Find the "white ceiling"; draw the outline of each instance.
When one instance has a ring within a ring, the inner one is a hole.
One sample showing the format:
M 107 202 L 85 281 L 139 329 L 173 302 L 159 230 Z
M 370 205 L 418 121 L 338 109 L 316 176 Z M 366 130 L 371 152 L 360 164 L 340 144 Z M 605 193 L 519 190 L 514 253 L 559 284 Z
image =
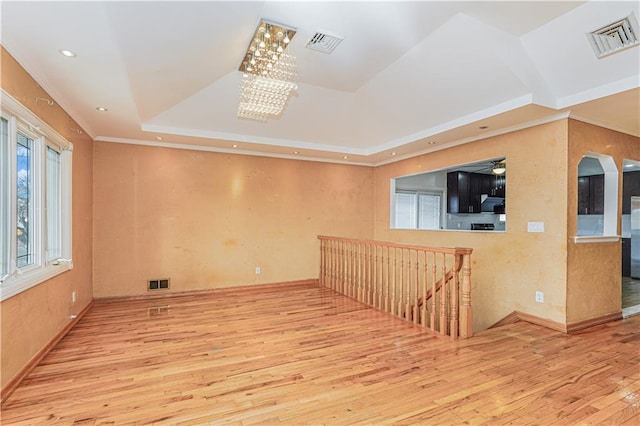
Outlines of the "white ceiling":
M 584 34 L 634 13 L 639 18 L 639 1 L 574 2 L 570 1 L 528 2 L 432 2 L 302 2 L 203 2 L 1 2 L 2 44 L 95 140 L 200 147 L 205 149 L 366 164 L 380 164 L 571 114 L 578 118 L 640 137 L 640 50 L 637 46 L 597 60 Z M 299 88 L 281 117 L 263 124 L 236 117 L 241 74 L 237 70 L 259 18 L 265 18 L 298 28 L 290 47 L 297 58 Z M 331 55 L 306 49 L 305 42 L 318 30 L 344 35 L 344 40 Z M 58 50 L 71 49 L 78 57 L 66 59 Z M 98 105 L 109 108 L 105 114 L 95 110 Z

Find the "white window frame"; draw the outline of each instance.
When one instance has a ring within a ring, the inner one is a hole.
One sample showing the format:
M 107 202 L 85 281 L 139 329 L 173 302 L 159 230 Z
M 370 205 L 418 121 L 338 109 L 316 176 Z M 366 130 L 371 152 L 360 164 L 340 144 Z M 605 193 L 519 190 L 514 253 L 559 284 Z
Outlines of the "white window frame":
M 394 191 L 392 203 L 393 209 L 391 229 L 434 230 L 441 230 L 442 226 L 442 220 L 443 192 L 432 190 L 434 191 L 424 190 L 410 190 L 398 189 Z M 400 227 L 397 223 L 397 215 L 396 210 L 397 202 L 396 198 L 398 194 L 415 196 L 415 205 L 414 218 L 415 226 L 411 227 Z M 438 217 L 438 228 L 425 228 L 424 225 L 420 219 L 421 217 L 420 196 L 433 196 L 439 198 L 440 210 Z
M 8 273 L 0 278 L 0 302 L 5 300 L 73 268 L 72 253 L 72 159 L 73 145 L 66 139 L 5 91 L 0 88 L 0 116 L 8 121 L 8 158 L 0 159 L 3 168 L 7 165 L 8 179 L 0 176 L 0 196 L 3 204 L 0 208 L 0 231 L 2 238 L 0 244 L 6 245 L 1 252 L 8 264 Z M 33 148 L 33 198 L 36 223 L 30 232 L 35 232 L 33 252 L 34 262 L 22 268 L 17 268 L 16 202 L 16 140 L 18 131 L 34 139 Z M 60 193 L 61 245 L 61 256 L 47 260 L 46 167 L 46 150 L 48 146 L 60 153 L 60 177 L 61 189 Z M 7 229 L 9 234 L 3 235 Z
M 618 215 L 618 189 L 619 172 L 613 158 L 609 155 L 592 152 L 586 152 L 583 157 L 590 157 L 598 160 L 604 172 L 604 201 L 603 230 L 601 235 L 587 236 L 582 236 L 578 235 L 574 236 L 574 243 L 599 243 L 616 242 L 620 240 L 621 236 L 617 234 L 619 213 Z M 577 217 L 576 219 L 576 229 L 577 227 Z M 577 177 L 575 182 L 577 183 Z

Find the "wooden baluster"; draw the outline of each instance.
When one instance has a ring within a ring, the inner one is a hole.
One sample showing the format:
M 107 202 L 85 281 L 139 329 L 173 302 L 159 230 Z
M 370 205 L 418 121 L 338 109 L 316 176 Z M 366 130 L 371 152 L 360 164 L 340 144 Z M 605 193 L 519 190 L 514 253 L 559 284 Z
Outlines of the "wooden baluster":
M 320 253 L 319 274 L 319 286 L 323 286 L 324 281 L 323 276 L 324 270 L 323 266 L 324 254 L 324 242 L 321 238 L 320 241 Z
M 426 295 L 427 297 L 428 279 L 428 253 L 425 251 L 423 251 L 424 255 L 423 274 L 423 278 L 422 301 L 422 308 L 421 323 L 422 327 L 427 328 L 427 302 Z
M 353 252 L 354 258 L 354 269 L 353 273 L 354 275 L 355 285 L 357 289 L 357 300 L 362 302 L 362 284 L 360 279 L 359 270 L 360 266 L 359 255 L 359 251 L 360 245 L 358 242 L 354 242 Z
M 400 250 L 400 278 L 398 284 L 398 316 L 402 318 L 402 305 L 404 301 L 404 250 L 402 247 Z
M 411 275 L 412 269 L 411 255 L 411 251 L 409 248 L 407 251 L 406 283 L 405 300 L 405 318 L 408 322 L 412 320 L 410 316 L 412 312 L 411 307 L 412 281 L 412 277 Z
M 370 302 L 371 306 L 375 307 L 375 303 L 377 296 L 376 270 L 375 267 L 375 252 L 376 248 L 375 244 L 371 244 L 370 247 L 369 257 L 371 277 L 372 296 Z
M 471 303 L 471 285 L 470 281 L 471 269 L 471 264 L 470 259 L 471 253 L 469 252 L 463 254 L 462 267 L 462 287 L 460 313 L 461 318 L 460 329 L 460 336 L 463 338 L 469 338 L 473 336 L 473 313 Z
M 339 292 L 346 295 L 344 284 L 344 257 L 343 255 L 344 251 L 343 249 L 344 245 L 344 241 L 339 241 L 338 244 L 338 258 L 337 256 L 338 262 L 338 280 Z
M 376 246 L 376 285 L 378 289 L 378 299 L 376 303 L 378 304 L 378 309 L 382 309 L 382 289 L 383 285 L 382 278 L 382 266 L 384 263 L 384 257 L 383 259 L 384 251 L 384 246 Z M 377 254 L 380 253 L 380 256 Z
M 396 310 L 396 286 L 397 264 L 397 249 L 393 247 L 393 267 L 391 277 L 392 281 L 391 283 L 392 287 L 391 298 L 391 314 L 395 316 Z
M 384 274 L 385 286 L 385 295 L 384 308 L 385 312 L 389 312 L 389 293 L 390 279 L 389 275 L 390 271 L 389 266 L 390 268 L 390 247 L 387 246 L 386 265 L 386 273 Z M 383 259 L 383 264 L 385 263 Z
M 371 299 L 372 291 L 373 291 L 371 287 L 373 284 L 372 274 L 371 267 L 371 244 L 367 243 L 367 253 L 366 257 L 367 263 L 367 302 L 366 300 L 367 305 L 371 305 Z
M 355 284 L 353 277 L 353 259 L 352 254 L 353 246 L 353 242 L 347 242 L 347 272 L 349 287 L 349 297 L 354 298 L 356 297 Z
M 369 288 L 369 283 L 367 275 L 367 267 L 366 263 L 367 255 L 367 246 L 364 242 L 361 247 L 361 265 L 363 284 L 363 302 L 367 304 Z
M 333 241 L 327 241 L 328 245 L 327 246 L 327 250 L 328 260 L 327 264 L 329 284 L 329 288 L 335 290 L 333 279 Z
M 437 285 L 437 256 L 436 252 L 433 252 L 432 278 L 432 282 L 431 305 L 431 322 L 430 327 L 432 331 L 436 331 L 436 314 L 437 310 L 436 307 Z
M 446 336 L 447 332 L 447 311 L 446 307 L 447 303 L 446 280 L 446 254 L 442 252 L 442 281 L 440 299 L 440 317 L 439 319 L 440 333 Z
M 419 306 L 418 308 L 419 300 L 419 251 L 415 249 L 415 277 L 414 294 L 413 313 L 412 311 L 413 317 L 413 323 L 416 324 L 419 322 Z
M 352 257 L 352 249 L 353 243 L 348 241 L 347 246 L 347 272 L 349 287 L 349 297 L 354 298 L 356 297 L 355 286 L 353 278 Z
M 343 272 L 345 287 L 346 292 L 345 293 L 348 297 L 352 297 L 352 289 L 350 284 L 349 273 L 349 242 L 345 241 L 343 244 L 343 268 L 344 266 Z
M 451 314 L 450 319 L 450 326 L 449 326 L 451 338 L 454 340 L 458 338 L 459 330 L 459 302 L 458 298 L 459 288 L 459 276 L 458 276 L 462 260 L 462 256 L 456 253 L 454 256 L 454 266 L 452 271 L 451 294 L 451 305 L 450 310 Z
M 366 304 L 366 291 L 367 287 L 366 266 L 366 243 L 360 243 L 359 254 L 359 261 L 360 277 L 362 284 L 362 293 L 363 291 L 362 300 Z

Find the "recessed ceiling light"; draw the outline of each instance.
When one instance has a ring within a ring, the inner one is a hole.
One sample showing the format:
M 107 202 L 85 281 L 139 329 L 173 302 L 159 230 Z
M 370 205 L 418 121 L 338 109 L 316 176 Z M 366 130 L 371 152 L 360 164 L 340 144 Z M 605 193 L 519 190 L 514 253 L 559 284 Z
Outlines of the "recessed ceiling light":
M 161 141 L 164 139 L 160 136 L 156 136 L 156 140 Z
M 59 52 L 61 54 L 67 57 L 71 57 L 70 58 L 76 57 L 76 53 L 75 53 L 72 51 L 64 49 L 60 49 Z
M 239 146 L 237 144 L 233 144 L 232 146 L 233 148 L 237 148 Z
M 435 144 L 437 142 L 433 141 L 429 141 L 428 144 L 431 145 Z
M 108 110 L 108 109 L 104 107 L 96 107 L 96 110 L 103 112 L 109 111 Z
M 488 129 L 488 126 L 484 125 L 486 126 L 480 126 L 479 129 L 483 130 Z
M 349 157 L 345 155 L 344 157 L 343 155 L 343 159 L 345 159 L 345 160 L 349 158 Z
M 293 154 L 299 154 L 299 151 L 293 151 Z
M 395 156 L 396 154 L 396 152 L 391 152 L 391 156 Z

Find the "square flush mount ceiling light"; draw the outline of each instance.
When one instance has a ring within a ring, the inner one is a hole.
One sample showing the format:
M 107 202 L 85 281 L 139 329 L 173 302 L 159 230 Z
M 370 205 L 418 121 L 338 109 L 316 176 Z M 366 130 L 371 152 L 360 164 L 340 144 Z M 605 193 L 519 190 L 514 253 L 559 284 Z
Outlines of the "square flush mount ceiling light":
M 296 29 L 267 20 L 261 19 L 248 46 L 244 57 L 239 69 L 243 74 L 240 90 L 240 101 L 237 115 L 241 118 L 246 118 L 264 122 L 268 119 L 276 117 L 282 113 L 291 94 L 297 87 L 295 80 L 297 76 L 295 58 L 288 48 L 292 38 L 296 33 Z

